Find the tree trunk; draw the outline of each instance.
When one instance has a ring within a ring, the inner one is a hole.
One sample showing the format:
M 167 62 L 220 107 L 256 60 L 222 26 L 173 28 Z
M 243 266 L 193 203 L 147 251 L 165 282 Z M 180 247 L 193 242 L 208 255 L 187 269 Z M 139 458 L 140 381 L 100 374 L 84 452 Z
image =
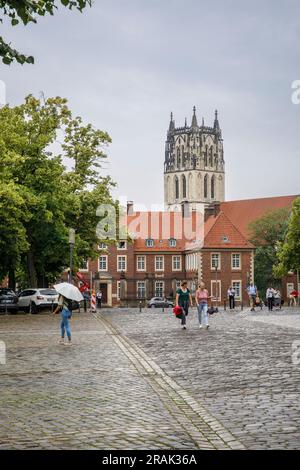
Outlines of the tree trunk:
M 37 276 L 35 267 L 34 260 L 33 252 L 30 250 L 27 254 L 27 268 L 28 276 L 30 287 L 36 288 L 37 287 Z
M 16 284 L 15 276 L 15 272 L 13 268 L 10 268 L 9 270 L 8 279 L 9 277 L 8 282 L 9 289 L 10 288 L 13 290 L 15 290 Z

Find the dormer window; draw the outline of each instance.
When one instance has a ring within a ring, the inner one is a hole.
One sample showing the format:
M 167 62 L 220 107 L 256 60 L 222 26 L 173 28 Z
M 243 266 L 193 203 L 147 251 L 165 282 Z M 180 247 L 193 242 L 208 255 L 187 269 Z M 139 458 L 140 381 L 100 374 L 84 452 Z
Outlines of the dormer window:
M 222 238 L 222 242 L 225 243 L 229 243 L 229 238 L 225 235 L 223 235 Z
M 154 243 L 153 239 L 146 239 L 146 247 L 147 247 L 149 248 L 154 246 Z
M 177 244 L 177 240 L 173 238 L 169 239 L 169 246 L 172 247 L 176 247 Z

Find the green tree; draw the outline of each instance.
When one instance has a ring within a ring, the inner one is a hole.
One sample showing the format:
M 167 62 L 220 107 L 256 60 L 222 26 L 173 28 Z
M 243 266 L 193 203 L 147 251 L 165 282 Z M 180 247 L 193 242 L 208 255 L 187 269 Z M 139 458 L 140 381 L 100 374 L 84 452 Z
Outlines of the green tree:
M 277 259 L 278 263 L 274 268 L 274 276 L 281 276 L 285 275 L 289 271 L 293 271 L 295 272 L 300 270 L 300 198 L 297 198 L 293 204 L 292 211 L 288 222 L 288 226 L 284 240 L 279 243 L 277 253 Z
M 250 240 L 256 247 L 254 262 L 255 282 L 260 292 L 264 294 L 269 284 L 275 285 L 279 284 L 279 278 L 273 274 L 273 267 L 276 262 L 276 254 L 278 243 L 283 240 L 286 232 L 289 214 L 290 210 L 283 208 L 266 214 L 261 218 L 254 221 L 249 224 L 250 234 L 251 232 Z
M 2 13 L 2 18 L 0 18 L 0 22 L 3 22 L 3 18 L 8 17 L 10 20 L 12 26 L 16 26 L 20 23 L 26 25 L 29 23 L 37 23 L 37 16 L 44 16 L 48 14 L 52 16 L 58 8 L 56 0 L 0 0 L 0 10 Z M 0 55 L 4 64 L 10 64 L 15 60 L 21 64 L 28 63 L 34 63 L 34 58 L 31 56 L 27 56 L 17 51 L 0 36 Z M 75 9 L 81 12 L 88 6 L 92 6 L 92 0 L 60 0 L 61 5 L 71 10 Z
M 52 281 L 69 263 L 68 244 L 68 231 L 70 227 L 76 228 L 75 267 L 79 266 L 83 259 L 98 256 L 96 226 L 99 219 L 96 215 L 96 210 L 99 204 L 108 202 L 113 203 L 110 193 L 112 183 L 109 177 L 102 177 L 100 163 L 105 156 L 103 150 L 110 141 L 108 134 L 93 128 L 91 124 L 83 125 L 80 118 L 73 118 L 65 100 L 61 98 L 50 98 L 43 103 L 32 96 L 28 96 L 23 105 L 12 108 L 7 106 L 0 110 L 0 173 L 0 181 L 3 181 L 6 191 L 1 198 L 0 217 L 8 210 L 6 217 L 1 217 L 0 224 L 8 226 L 6 219 L 10 213 L 12 227 L 16 236 L 11 239 L 11 247 L 5 238 L 0 246 L 0 274 L 17 271 L 27 278 L 30 286 L 44 285 Z M 63 135 L 63 143 L 58 149 L 60 153 L 50 151 L 50 146 L 57 143 L 57 134 Z M 63 163 L 63 157 L 68 158 L 73 168 L 68 171 Z M 16 200 L 9 205 L 8 198 L 12 191 Z M 6 253 L 6 263 L 2 263 L 2 256 Z

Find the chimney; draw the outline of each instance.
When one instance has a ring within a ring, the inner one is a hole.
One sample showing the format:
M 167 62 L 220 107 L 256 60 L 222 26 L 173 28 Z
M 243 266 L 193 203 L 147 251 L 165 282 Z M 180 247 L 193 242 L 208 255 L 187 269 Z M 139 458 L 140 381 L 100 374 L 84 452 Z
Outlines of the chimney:
M 134 205 L 133 201 L 127 201 L 127 215 L 132 215 L 133 213 L 133 205 Z
M 205 223 L 207 221 L 209 217 L 214 216 L 212 217 L 217 217 L 220 211 L 220 202 L 214 202 L 205 207 L 204 218 Z

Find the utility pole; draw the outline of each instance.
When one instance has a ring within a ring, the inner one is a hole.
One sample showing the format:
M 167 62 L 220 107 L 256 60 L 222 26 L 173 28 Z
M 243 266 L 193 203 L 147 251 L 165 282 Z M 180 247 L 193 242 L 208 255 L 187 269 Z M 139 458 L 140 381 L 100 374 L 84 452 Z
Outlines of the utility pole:
M 70 255 L 70 269 L 69 282 L 72 283 L 73 279 L 73 254 L 75 243 L 75 229 L 70 228 L 69 231 L 69 237 Z

